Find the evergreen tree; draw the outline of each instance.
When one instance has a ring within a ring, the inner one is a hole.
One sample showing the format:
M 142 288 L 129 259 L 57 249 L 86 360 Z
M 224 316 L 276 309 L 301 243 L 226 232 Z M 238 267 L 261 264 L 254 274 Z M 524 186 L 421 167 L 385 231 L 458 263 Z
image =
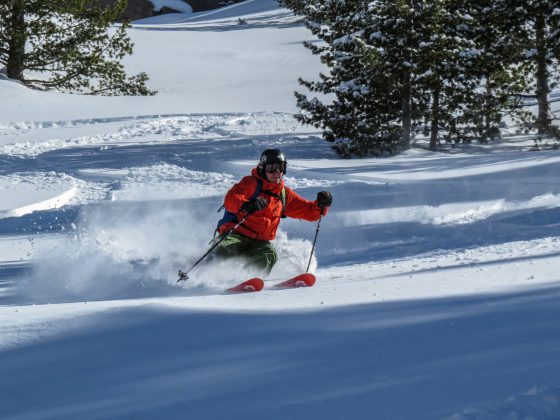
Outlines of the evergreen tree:
M 519 117 L 523 116 L 521 104 L 516 94 L 526 87 L 525 79 L 519 65 L 517 57 L 523 49 L 520 40 L 523 32 L 504 15 L 500 0 L 475 0 L 463 6 L 473 18 L 474 22 L 471 28 L 471 38 L 474 44 L 473 50 L 474 54 L 469 62 L 467 71 L 480 80 L 480 86 L 466 99 L 465 123 L 472 125 L 475 134 L 483 142 L 497 135 L 503 114 L 507 113 L 514 117 Z
M 303 14 L 305 5 L 307 4 L 306 0 L 278 0 L 278 3 L 282 6 L 287 8 L 291 10 L 296 14 Z
M 4 0 L 0 5 L 0 63 L 5 65 L 7 76 L 31 86 L 43 88 L 54 88 L 75 92 L 101 94 L 147 95 L 155 94 L 146 87 L 147 75 L 142 73 L 128 78 L 121 61 L 124 56 L 132 53 L 133 44 L 126 34 L 127 23 L 111 29 L 111 25 L 116 21 L 126 5 L 127 0 L 118 0 L 114 6 L 101 7 L 97 0 L 71 0 L 53 1 L 31 0 Z
M 560 75 L 558 68 L 560 60 L 560 2 L 547 0 L 507 0 L 496 0 L 496 8 L 508 21 L 510 26 L 515 28 L 517 45 L 521 46 L 514 56 L 529 86 L 525 87 L 537 101 L 538 109 L 534 124 L 540 134 L 553 132 L 552 121 L 552 116 L 549 97 L 551 90 L 557 86 Z
M 478 78 L 464 75 L 467 56 L 462 52 L 472 48 L 472 42 L 460 33 L 464 29 L 460 24 L 464 16 L 458 18 L 450 15 L 448 6 L 454 3 L 446 0 L 340 1 L 333 0 L 324 2 L 308 1 L 303 11 L 307 18 L 307 26 L 323 43 L 319 45 L 307 42 L 306 46 L 330 68 L 329 75 L 321 74 L 319 82 L 299 81 L 310 90 L 327 95 L 327 100 L 335 96 L 331 103 L 325 103 L 316 98 L 310 99 L 304 94 L 296 93 L 298 105 L 303 112 L 298 117 L 300 121 L 324 128 L 327 140 L 338 140 L 337 147 L 346 155 L 388 152 L 392 153 L 409 148 L 412 131 L 421 124 L 428 124 L 431 132 L 431 147 L 435 148 L 442 123 L 457 125 L 457 115 L 461 107 L 461 98 L 475 88 Z
M 450 0 L 435 0 L 433 1 L 413 1 L 411 5 L 414 12 L 414 29 L 416 40 L 413 51 L 414 75 L 413 88 L 418 101 L 423 101 L 423 120 L 430 123 L 425 131 L 430 133 L 430 149 L 435 150 L 439 141 L 441 129 L 445 130 L 447 140 L 457 141 L 463 137 L 466 127 L 465 104 L 476 89 L 479 83 L 479 78 L 469 71 L 472 67 L 472 58 L 478 54 L 472 40 L 472 29 L 473 19 L 464 6 Z
M 323 42 L 319 44 L 308 42 L 304 44 L 329 67 L 329 74 L 319 74 L 320 80 L 311 82 L 300 79 L 300 83 L 313 92 L 323 94 L 324 102 L 316 98 L 309 98 L 304 94 L 296 92 L 297 103 L 302 112 L 296 116 L 300 121 L 323 128 L 325 138 L 330 141 L 338 140 L 335 147 L 343 156 L 387 153 L 393 153 L 409 146 L 403 141 L 402 126 L 403 90 L 403 81 L 409 72 L 395 56 L 387 62 L 389 55 L 383 47 L 391 47 L 392 43 L 381 35 L 385 20 L 375 17 L 376 5 L 382 6 L 382 2 L 325 0 L 327 1 L 307 1 L 303 11 L 306 17 L 306 26 Z M 399 23 L 398 27 L 405 28 L 405 23 Z
M 530 4 L 529 10 L 534 19 L 528 23 L 534 23 L 534 31 L 530 31 L 535 35 L 530 39 L 534 41 L 533 55 L 536 80 L 536 94 L 538 106 L 538 112 L 536 124 L 540 134 L 551 133 L 552 116 L 549 99 L 549 96 L 552 89 L 557 86 L 559 76 L 558 69 L 560 58 L 560 38 L 558 30 L 558 21 L 560 17 L 560 3 L 541 0 L 536 0 Z

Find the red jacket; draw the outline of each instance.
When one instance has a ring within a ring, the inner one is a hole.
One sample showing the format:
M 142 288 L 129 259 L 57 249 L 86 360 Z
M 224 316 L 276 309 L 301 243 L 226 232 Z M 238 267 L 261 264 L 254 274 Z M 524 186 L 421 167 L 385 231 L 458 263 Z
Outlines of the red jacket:
M 257 168 L 253 168 L 251 176 L 246 176 L 229 190 L 224 201 L 226 211 L 237 214 L 239 221 L 246 215 L 240 211 L 242 204 L 251 199 L 257 187 L 257 178 L 262 179 L 262 190 L 259 196 L 267 199 L 268 206 L 263 209 L 252 214 L 245 221 L 236 231 L 241 234 L 254 239 L 263 240 L 272 240 L 276 237 L 276 233 L 282 214 L 282 201 L 280 197 L 283 188 L 285 188 L 285 205 L 284 212 L 287 217 L 303 219 L 314 222 L 327 213 L 327 208 L 322 209 L 318 207 L 315 201 L 308 201 L 297 194 L 289 188 L 284 186 L 284 181 L 277 184 L 269 182 L 258 175 Z M 219 230 L 220 235 L 227 232 L 237 224 L 233 222 L 222 224 Z M 270 196 L 267 192 L 277 196 Z

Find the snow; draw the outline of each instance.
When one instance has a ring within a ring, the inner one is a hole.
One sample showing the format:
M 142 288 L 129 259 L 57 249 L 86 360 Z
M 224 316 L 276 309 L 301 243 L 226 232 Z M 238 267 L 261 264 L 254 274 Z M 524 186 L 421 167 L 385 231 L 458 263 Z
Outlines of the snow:
M 142 98 L 82 96 L 32 90 L 0 78 L 0 205 L 0 414 L 5 419 L 191 418 L 196 419 L 490 419 L 517 418 L 558 419 L 560 415 L 560 278 L 557 272 L 560 260 L 560 150 L 532 151 L 536 138 L 509 130 L 499 142 L 451 147 L 448 154 L 427 152 L 422 139 L 410 150 L 394 158 L 339 160 L 315 128 L 299 125 L 293 117 L 298 76 L 311 80 L 325 69 L 300 43 L 311 38 L 298 19 L 271 0 L 248 1 L 210 12 L 161 16 L 137 23 L 130 32 L 137 48 L 126 64 L 133 72 L 147 70 L 158 96 Z M 318 282 L 310 289 L 274 290 L 271 285 L 305 270 L 317 224 L 285 218 L 275 242 L 280 258 L 261 293 L 231 295 L 222 291 L 254 273 L 241 264 L 215 263 L 197 267 L 185 284 L 176 284 L 177 268 L 186 269 L 205 251 L 216 224 L 225 191 L 254 167 L 262 149 L 280 147 L 289 159 L 286 183 L 311 200 L 323 189 L 333 192 L 334 204 L 322 222 L 311 268 Z
M 167 7 L 183 14 L 188 14 L 192 13 L 192 7 L 187 3 L 181 0 L 150 0 L 154 7 L 154 11 L 160 11 L 163 7 Z

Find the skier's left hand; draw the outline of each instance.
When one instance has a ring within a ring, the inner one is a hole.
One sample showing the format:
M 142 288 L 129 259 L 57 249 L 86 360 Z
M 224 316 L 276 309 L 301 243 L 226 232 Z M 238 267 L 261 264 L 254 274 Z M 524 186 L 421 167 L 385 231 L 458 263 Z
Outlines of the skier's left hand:
M 316 202 L 318 207 L 323 208 L 330 207 L 332 204 L 333 198 L 331 193 L 327 191 L 322 191 L 317 194 L 317 198 Z

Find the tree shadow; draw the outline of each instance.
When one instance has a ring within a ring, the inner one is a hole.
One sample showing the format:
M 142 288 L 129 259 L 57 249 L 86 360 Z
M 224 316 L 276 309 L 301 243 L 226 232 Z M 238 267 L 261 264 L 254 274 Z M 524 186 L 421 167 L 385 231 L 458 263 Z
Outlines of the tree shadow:
M 21 324 L 18 336 L 3 335 L 4 348 L 0 352 L 0 393 L 18 398 L 4 398 L 0 404 L 4 416 L 44 418 L 152 418 L 156 413 L 163 418 L 183 418 L 187 411 L 190 417 L 203 420 L 221 418 L 271 419 L 302 418 L 317 420 L 346 418 L 352 406 L 352 419 L 420 419 L 446 418 L 474 405 L 487 404 L 500 419 L 527 408 L 511 404 L 511 397 L 535 388 L 557 386 L 560 375 L 560 334 L 558 330 L 560 285 L 546 289 L 502 294 L 361 305 L 297 312 L 234 312 L 194 311 L 157 305 L 147 305 L 125 309 L 116 308 L 49 322 Z M 535 394 L 532 414 L 538 413 L 546 397 Z

